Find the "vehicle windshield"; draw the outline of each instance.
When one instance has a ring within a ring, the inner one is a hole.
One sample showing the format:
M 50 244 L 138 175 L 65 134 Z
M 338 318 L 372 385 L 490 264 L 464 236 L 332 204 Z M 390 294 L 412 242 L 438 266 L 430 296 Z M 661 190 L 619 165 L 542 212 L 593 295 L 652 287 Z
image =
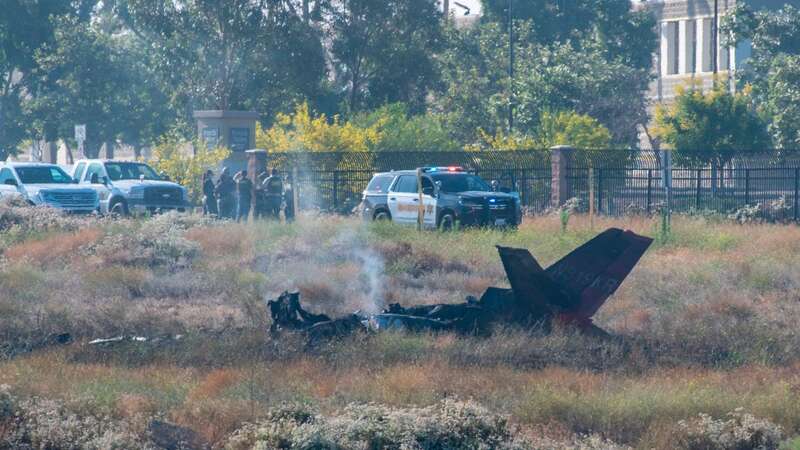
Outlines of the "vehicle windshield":
M 440 191 L 450 193 L 454 193 L 472 191 L 491 191 L 491 189 L 486 182 L 476 175 L 462 173 L 464 174 L 442 174 L 432 175 L 433 180 L 436 182 L 441 182 Z
M 143 174 L 145 180 L 159 180 L 161 179 L 155 171 L 146 164 L 138 163 L 105 163 L 106 170 L 110 179 L 113 181 L 124 180 L 139 180 Z
M 14 168 L 23 184 L 67 184 L 72 183 L 72 178 L 64 172 L 61 168 L 53 166 L 23 166 Z

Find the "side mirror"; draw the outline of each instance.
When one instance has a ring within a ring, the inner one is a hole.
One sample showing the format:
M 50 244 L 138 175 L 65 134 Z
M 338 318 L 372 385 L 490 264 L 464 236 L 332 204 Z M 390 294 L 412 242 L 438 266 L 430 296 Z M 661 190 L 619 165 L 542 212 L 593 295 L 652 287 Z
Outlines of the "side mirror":
M 434 196 L 435 190 L 433 186 L 425 186 L 422 191 L 424 195 L 433 196 Z
M 7 185 L 14 186 L 18 186 L 18 181 L 17 183 L 16 179 L 10 178 L 6 180 L 5 179 L 4 184 Z
M 100 184 L 100 181 L 99 176 L 97 173 L 93 173 L 90 178 L 90 183 L 93 184 Z

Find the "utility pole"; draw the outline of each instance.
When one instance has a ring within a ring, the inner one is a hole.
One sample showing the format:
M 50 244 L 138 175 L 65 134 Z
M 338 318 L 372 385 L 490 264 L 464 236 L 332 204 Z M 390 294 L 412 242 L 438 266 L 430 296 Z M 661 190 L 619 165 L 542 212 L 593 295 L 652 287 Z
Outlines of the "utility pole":
M 450 3 L 449 0 L 443 0 L 443 12 L 444 20 L 447 21 L 449 20 Z
M 513 133 L 514 119 L 513 90 L 514 70 L 514 60 L 513 17 L 513 0 L 508 0 L 508 23 L 509 45 L 509 67 L 508 65 L 509 81 L 508 95 L 509 103 L 508 117 L 509 129 L 509 135 Z

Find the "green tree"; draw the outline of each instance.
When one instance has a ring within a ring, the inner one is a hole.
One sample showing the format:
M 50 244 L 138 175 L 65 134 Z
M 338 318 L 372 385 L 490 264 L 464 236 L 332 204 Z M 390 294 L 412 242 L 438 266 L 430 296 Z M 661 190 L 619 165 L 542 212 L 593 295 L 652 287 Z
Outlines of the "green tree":
M 178 2 L 166 2 L 159 0 L 115 0 L 112 9 L 148 50 L 148 64 L 157 68 L 155 80 L 170 94 L 169 101 L 188 130 L 192 121 L 192 111 L 200 109 L 255 109 L 269 118 L 277 112 L 289 109 L 297 102 L 318 97 L 323 91 L 326 72 L 321 33 L 309 25 L 295 8 L 295 2 L 287 0 L 189 0 Z
M 717 82 L 714 88 L 706 93 L 692 85 L 687 89 L 679 89 L 674 102 L 669 106 L 661 105 L 656 109 L 654 135 L 675 152 L 676 159 L 692 163 L 714 163 L 721 167 L 737 154 L 764 148 L 769 142 L 764 122 L 757 114 L 748 90 L 731 94 L 727 83 Z
M 131 109 L 144 104 L 136 98 L 145 88 L 136 77 L 138 65 L 123 52 L 118 51 L 108 35 L 99 32 L 88 22 L 83 22 L 73 17 L 62 17 L 54 20 L 55 25 L 53 41 L 45 45 L 36 52 L 35 58 L 36 66 L 32 71 L 36 81 L 32 83 L 31 96 L 26 106 L 32 120 L 34 134 L 51 142 L 58 138 L 71 142 L 74 124 L 87 124 L 87 141 L 85 149 L 88 157 L 96 157 L 102 144 L 115 141 L 131 125 L 129 120 L 137 112 Z
M 373 146 L 378 151 L 455 151 L 460 149 L 458 143 L 452 139 L 441 115 L 429 113 L 410 115 L 408 108 L 403 102 L 387 105 L 371 112 L 359 114 L 352 119 L 353 123 L 362 128 L 370 128 L 378 124 L 381 139 Z
M 519 22 L 517 29 L 519 39 L 516 48 L 515 80 L 511 84 L 507 74 L 507 35 L 498 23 L 488 23 L 471 30 L 452 30 L 450 34 L 453 44 L 441 57 L 441 69 L 446 86 L 435 99 L 436 109 L 447 115 L 449 125 L 459 139 L 469 143 L 476 140 L 476 130 L 494 130 L 507 128 L 507 113 L 510 101 L 515 105 L 515 132 L 524 135 L 534 135 L 540 122 L 540 114 L 544 111 L 573 111 L 596 118 L 610 131 L 613 146 L 634 147 L 638 144 L 637 125 L 648 122 L 645 94 L 650 77 L 649 68 L 638 68 L 626 63 L 623 58 L 610 58 L 603 46 L 589 38 L 578 46 L 571 43 L 538 44 L 527 34 L 531 32 L 530 22 Z
M 788 4 L 779 10 L 765 10 L 756 12 L 743 3 L 737 3 L 732 12 L 723 19 L 722 28 L 726 44 L 733 46 L 750 40 L 752 53 L 743 70 L 737 70 L 737 78 L 741 87 L 751 85 L 753 99 L 770 120 L 769 129 L 775 146 L 779 148 L 800 148 L 800 108 L 797 103 L 800 98 L 800 28 L 800 10 Z
M 29 135 L 28 130 L 29 117 L 25 116 L 25 101 L 30 94 L 30 85 L 36 81 L 33 72 L 37 65 L 35 56 L 43 47 L 54 39 L 54 19 L 65 16 L 71 16 L 84 21 L 88 18 L 95 1 L 91 0 L 53 0 L 37 2 L 25 0 L 5 0 L 0 9 L 0 160 L 5 160 L 10 154 L 14 154 L 19 143 Z
M 346 106 L 349 112 L 357 112 L 378 107 L 387 103 L 402 102 L 408 104 L 413 113 L 424 110 L 426 96 L 439 79 L 433 59 L 444 43 L 441 27 L 441 14 L 433 0 L 348 0 L 330 2 L 327 15 L 331 36 L 331 50 L 337 85 L 345 94 Z
M 652 53 L 655 49 L 656 42 L 654 17 L 645 9 L 631 9 L 631 0 L 513 0 L 513 20 L 528 23 L 529 29 L 524 37 L 530 42 L 545 45 L 570 43 L 577 48 L 590 37 L 594 43 L 601 44 L 605 57 L 610 60 L 618 60 L 629 66 L 641 69 L 648 69 L 652 63 Z M 509 0 L 483 0 L 484 20 L 500 23 L 503 29 L 507 30 Z

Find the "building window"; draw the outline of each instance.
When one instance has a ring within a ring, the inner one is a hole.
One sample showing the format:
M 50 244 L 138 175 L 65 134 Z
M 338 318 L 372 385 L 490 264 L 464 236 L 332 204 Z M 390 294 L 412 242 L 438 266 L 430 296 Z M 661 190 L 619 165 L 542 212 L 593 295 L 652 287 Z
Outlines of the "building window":
M 689 21 L 686 26 L 686 30 L 687 36 L 686 36 L 688 60 L 687 63 L 687 73 L 694 73 L 698 72 L 697 67 L 697 28 L 699 25 L 699 21 Z
M 680 43 L 679 22 L 677 21 L 667 22 L 667 55 L 666 55 L 668 63 L 667 68 L 667 74 L 670 75 L 679 73 L 680 50 Z

